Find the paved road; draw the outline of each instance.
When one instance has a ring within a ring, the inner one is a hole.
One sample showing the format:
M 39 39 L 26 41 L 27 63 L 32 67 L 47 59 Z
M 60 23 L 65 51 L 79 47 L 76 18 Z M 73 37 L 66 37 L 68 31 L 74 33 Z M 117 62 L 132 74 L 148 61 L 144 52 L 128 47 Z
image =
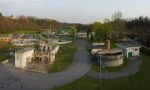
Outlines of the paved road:
M 98 73 L 91 71 L 88 72 L 87 75 L 96 79 L 114 79 L 123 77 L 127 77 L 131 75 L 133 75 L 137 72 L 139 71 L 140 61 L 139 57 L 134 57 L 136 58 L 133 58 L 131 63 L 129 67 L 126 69 L 122 71 L 118 72 L 104 73 Z
M 4 65 L 0 65 L 0 90 L 45 90 L 56 87 L 64 85 L 69 83 L 77 79 L 78 79 L 83 76 L 89 71 L 91 67 L 90 63 L 89 56 L 85 49 L 86 42 L 82 40 L 78 40 L 77 43 L 78 44 L 77 48 L 77 52 L 75 54 L 73 63 L 65 70 L 61 72 L 55 73 L 44 74 L 31 72 L 26 71 L 19 69 L 14 68 L 14 66 L 10 64 Z

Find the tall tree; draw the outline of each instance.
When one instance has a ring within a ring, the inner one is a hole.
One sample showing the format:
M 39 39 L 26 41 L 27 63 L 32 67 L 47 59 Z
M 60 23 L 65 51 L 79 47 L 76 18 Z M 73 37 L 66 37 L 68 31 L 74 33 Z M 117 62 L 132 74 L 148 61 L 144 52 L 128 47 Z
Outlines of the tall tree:
M 103 24 L 103 28 L 105 36 L 105 39 L 111 39 L 112 29 L 112 24 L 111 26 L 110 22 L 107 22 Z
M 126 27 L 125 22 L 122 18 L 122 14 L 119 10 L 118 12 L 114 12 L 116 13 L 112 16 L 113 22 L 112 21 L 113 35 L 115 36 L 112 36 L 116 39 L 119 39 L 124 38 L 125 34 Z
M 71 32 L 73 39 L 76 39 L 77 33 L 77 28 L 74 26 L 69 27 L 71 28 Z
M 0 11 L 0 16 L 3 16 L 1 12 Z
M 103 23 L 97 22 L 96 22 L 93 24 L 92 31 L 95 32 L 96 36 L 96 39 L 99 41 L 103 41 L 107 39 L 110 39 L 111 37 L 112 30 L 112 26 L 111 26 L 110 22 L 106 22 L 102 24 Z

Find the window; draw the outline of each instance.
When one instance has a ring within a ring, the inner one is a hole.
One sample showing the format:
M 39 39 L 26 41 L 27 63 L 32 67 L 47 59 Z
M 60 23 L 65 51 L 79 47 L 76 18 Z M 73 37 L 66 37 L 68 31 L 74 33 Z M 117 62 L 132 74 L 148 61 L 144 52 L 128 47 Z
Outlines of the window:
M 135 51 L 138 51 L 138 49 L 135 49 Z

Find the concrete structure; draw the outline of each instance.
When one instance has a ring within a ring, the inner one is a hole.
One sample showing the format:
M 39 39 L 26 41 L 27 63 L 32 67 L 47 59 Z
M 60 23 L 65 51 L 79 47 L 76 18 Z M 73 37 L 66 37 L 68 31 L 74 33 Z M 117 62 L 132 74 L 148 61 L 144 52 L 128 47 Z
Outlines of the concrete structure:
M 97 43 L 93 43 L 92 46 L 91 54 L 94 55 L 98 53 L 99 51 L 106 50 L 110 50 L 110 40 L 106 40 L 105 42 Z
M 24 46 L 33 45 L 38 43 L 38 40 L 36 40 L 34 35 L 26 34 L 22 34 L 18 35 L 16 37 L 14 36 L 12 36 L 16 38 L 14 39 L 13 40 L 12 44 L 18 46 Z
M 88 33 L 83 31 L 82 33 L 81 31 L 77 33 L 77 37 L 81 39 L 85 39 L 88 38 Z
M 31 47 L 24 48 L 20 50 L 17 50 L 15 53 L 15 66 L 19 68 L 25 68 L 27 69 L 29 67 L 33 69 L 33 68 L 38 70 L 39 72 L 40 70 L 39 68 L 41 64 L 42 67 L 42 63 L 44 68 L 46 67 L 44 65 L 52 64 L 54 62 L 56 53 L 57 53 L 59 49 L 59 45 L 54 44 L 50 44 L 44 43 L 46 44 L 40 44 L 39 49 L 29 48 Z M 38 67 L 35 67 L 36 66 Z
M 36 40 L 31 40 L 27 39 L 29 40 L 25 39 L 26 40 L 17 40 L 11 43 L 16 46 L 25 46 L 37 44 L 39 42 Z
M 120 49 L 112 49 L 110 50 L 105 50 L 98 52 L 97 56 L 99 64 L 103 66 L 110 67 L 118 66 L 123 64 L 123 51 Z
M 102 51 L 105 45 L 105 43 L 93 43 L 92 45 L 91 54 L 94 55 L 98 53 L 100 51 Z
M 25 68 L 27 65 L 27 60 L 29 63 L 30 58 L 31 59 L 34 52 L 34 49 L 32 48 L 26 48 L 19 50 L 15 52 L 15 67 L 21 68 Z
M 134 56 L 139 56 L 140 54 L 140 50 L 141 46 L 132 44 L 130 43 L 118 43 L 116 44 L 117 46 L 118 47 L 122 49 L 123 49 L 124 56 L 127 56 L 125 57 L 130 58 Z
M 48 41 L 50 43 L 57 44 L 61 45 L 59 44 L 65 44 L 72 43 L 72 40 L 62 39 L 52 39 Z
M 34 55 L 33 53 L 32 63 L 36 63 L 47 64 L 52 64 L 54 62 L 56 53 L 57 53 L 59 49 L 59 45 L 54 45 L 42 44 L 41 43 L 40 48 L 39 50 L 35 50 Z

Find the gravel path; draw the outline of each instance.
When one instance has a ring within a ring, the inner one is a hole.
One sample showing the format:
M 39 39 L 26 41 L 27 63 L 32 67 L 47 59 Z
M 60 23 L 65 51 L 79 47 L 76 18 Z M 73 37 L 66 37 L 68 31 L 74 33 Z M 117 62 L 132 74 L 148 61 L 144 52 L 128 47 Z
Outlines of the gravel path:
M 25 71 L 20 69 L 16 69 L 13 65 L 9 64 L 5 65 L 0 65 L 0 90 L 45 90 L 61 86 L 72 82 L 73 81 L 78 79 L 83 76 L 90 70 L 91 66 L 90 59 L 89 61 L 89 56 L 85 48 L 86 44 L 87 43 L 83 40 L 77 40 L 77 44 L 78 44 L 76 53 L 75 54 L 73 63 L 65 70 L 61 72 L 55 73 L 44 74 L 31 72 Z

